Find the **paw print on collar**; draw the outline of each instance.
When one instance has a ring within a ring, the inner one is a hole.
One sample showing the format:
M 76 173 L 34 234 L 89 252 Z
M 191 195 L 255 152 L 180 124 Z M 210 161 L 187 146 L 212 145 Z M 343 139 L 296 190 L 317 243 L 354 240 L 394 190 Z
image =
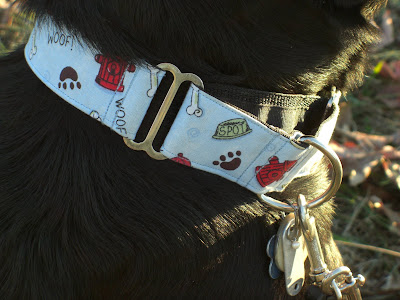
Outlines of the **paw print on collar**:
M 75 87 L 75 84 L 78 89 L 81 89 L 81 84 L 78 80 L 78 74 L 76 70 L 69 66 L 63 69 L 60 74 L 60 81 L 58 85 L 59 90 L 62 86 L 65 91 L 69 87 L 72 91 Z M 69 80 L 69 85 L 68 83 Z
M 232 160 L 227 161 L 227 157 L 225 155 L 221 155 L 220 157 L 220 161 L 213 161 L 213 165 L 217 166 L 219 165 L 222 169 L 232 171 L 237 169 L 241 164 L 241 160 L 239 157 L 240 155 L 241 157 L 241 151 L 236 151 L 235 155 L 233 152 L 228 152 L 227 156 Z M 233 157 L 236 155 L 237 157 Z

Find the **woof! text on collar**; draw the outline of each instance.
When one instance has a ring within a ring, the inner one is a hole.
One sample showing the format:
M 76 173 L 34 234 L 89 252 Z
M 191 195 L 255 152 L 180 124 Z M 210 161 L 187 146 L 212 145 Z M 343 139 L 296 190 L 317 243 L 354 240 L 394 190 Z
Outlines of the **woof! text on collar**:
M 156 159 L 168 158 L 179 163 L 221 176 L 242 186 L 259 195 L 271 192 L 280 192 L 295 178 L 310 174 L 312 168 L 324 155 L 314 147 L 305 146 L 298 139 L 302 134 L 298 132 L 289 134 L 278 128 L 260 123 L 256 119 L 202 91 L 202 81 L 194 74 L 183 74 L 171 64 L 162 64 L 157 67 L 149 65 L 134 65 L 127 62 L 114 60 L 99 53 L 92 53 L 91 49 L 67 31 L 49 22 L 35 27 L 25 49 L 26 60 L 34 73 L 54 92 L 66 101 L 110 128 L 123 137 L 127 145 L 137 150 L 146 150 L 150 156 Z M 133 142 L 158 87 L 166 72 L 170 71 L 174 74 L 175 80 L 146 140 L 142 143 Z M 187 80 L 192 82 L 177 116 L 159 152 L 152 150 L 152 142 L 156 133 L 180 83 Z M 340 93 L 336 93 L 332 98 L 333 112 L 321 125 L 315 135 L 324 144 L 329 141 L 333 132 L 339 112 L 338 105 Z M 260 199 L 268 201 L 268 197 L 264 196 Z

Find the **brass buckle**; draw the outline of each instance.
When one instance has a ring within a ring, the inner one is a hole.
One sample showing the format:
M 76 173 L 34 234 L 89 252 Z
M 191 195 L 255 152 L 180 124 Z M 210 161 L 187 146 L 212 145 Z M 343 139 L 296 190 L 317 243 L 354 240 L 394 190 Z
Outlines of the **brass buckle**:
M 160 152 L 154 150 L 153 146 L 153 142 L 157 134 L 174 98 L 181 84 L 186 81 L 190 81 L 194 84 L 201 89 L 205 89 L 202 81 L 197 75 L 190 73 L 181 73 L 179 69 L 175 65 L 168 63 L 162 63 L 156 66 L 164 71 L 168 71 L 172 73 L 174 77 L 174 79 L 166 96 L 158 112 L 146 137 L 144 141 L 138 143 L 128 138 L 124 138 L 124 141 L 127 146 L 134 150 L 142 150 L 146 152 L 151 158 L 158 160 L 163 160 L 167 158 Z

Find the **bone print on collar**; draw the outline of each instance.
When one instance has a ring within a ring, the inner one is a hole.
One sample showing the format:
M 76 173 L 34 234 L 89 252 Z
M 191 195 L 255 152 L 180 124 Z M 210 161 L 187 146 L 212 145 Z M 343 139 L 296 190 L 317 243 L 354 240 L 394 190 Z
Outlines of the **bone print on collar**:
M 301 147 L 292 137 L 295 133 L 287 133 L 270 125 L 265 125 L 243 112 L 211 96 L 191 83 L 180 109 L 161 148 L 161 153 L 172 161 L 218 175 L 237 183 L 255 193 L 262 194 L 269 192 L 280 191 L 295 178 L 309 174 L 312 166 L 323 157 L 314 147 Z M 36 26 L 25 48 L 25 57 L 32 70 L 49 88 L 66 101 L 110 128 L 123 137 L 134 140 L 158 87 L 165 74 L 163 70 L 151 65 L 134 65 L 127 62 L 112 59 L 100 54 L 94 55 L 88 46 L 82 41 L 69 40 L 68 46 L 49 43 L 49 39 L 56 35 L 67 37 L 72 35 L 66 30 L 61 30 L 50 22 Z M 321 125 L 316 136 L 326 144 L 331 137 L 337 118 L 339 97 L 335 97 L 333 103 L 333 112 Z M 68 65 L 68 69 L 63 74 L 63 79 L 71 81 L 76 88 L 67 88 L 60 80 L 60 73 Z

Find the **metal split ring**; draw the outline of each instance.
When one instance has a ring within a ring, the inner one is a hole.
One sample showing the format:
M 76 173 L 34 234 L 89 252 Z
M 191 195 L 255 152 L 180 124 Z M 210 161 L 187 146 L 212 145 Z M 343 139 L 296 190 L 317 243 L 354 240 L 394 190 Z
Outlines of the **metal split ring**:
M 302 143 L 310 145 L 314 147 L 323 153 L 329 160 L 332 166 L 333 173 L 333 177 L 330 185 L 324 193 L 318 197 L 312 200 L 308 201 L 306 205 L 308 209 L 314 208 L 319 206 L 329 200 L 335 195 L 339 188 L 341 184 L 343 173 L 342 165 L 336 153 L 329 147 L 325 145 L 319 141 L 315 137 L 307 136 L 301 136 L 295 141 Z M 295 211 L 297 209 L 297 205 L 295 204 L 290 205 L 263 194 L 257 194 L 260 199 L 265 202 L 270 206 L 278 210 L 290 213 Z

